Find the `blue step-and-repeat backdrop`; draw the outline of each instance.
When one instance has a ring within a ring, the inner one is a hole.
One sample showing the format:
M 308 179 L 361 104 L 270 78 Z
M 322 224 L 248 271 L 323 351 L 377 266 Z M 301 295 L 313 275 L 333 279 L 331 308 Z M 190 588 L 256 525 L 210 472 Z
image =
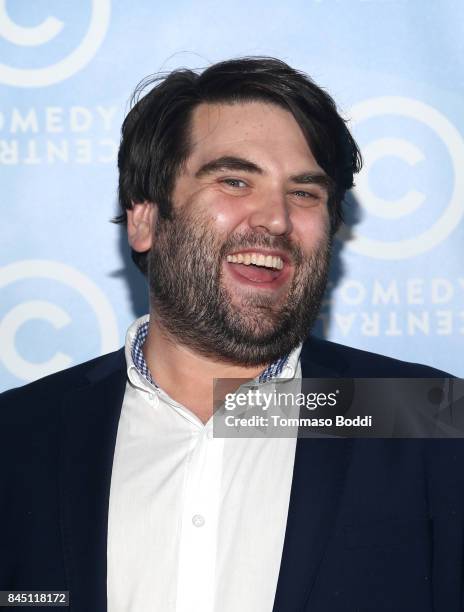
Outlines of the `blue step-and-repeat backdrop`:
M 67 2 L 60 0 L 0 0 L 0 164 L 1 168 L 0 319 L 0 390 L 16 386 L 121 346 L 129 323 L 147 309 L 145 282 L 130 262 L 122 229 L 108 222 L 116 212 L 116 158 L 120 126 L 133 88 L 145 75 L 178 67 L 201 68 L 219 60 L 244 55 L 273 55 L 308 73 L 334 96 L 361 146 L 366 163 L 350 199 L 346 225 L 338 237 L 331 282 L 316 332 L 342 343 L 405 359 L 430 364 L 464 377 L 462 350 L 464 334 L 464 102 L 464 3 L 460 0 L 281 0 L 169 2 L 102 0 Z

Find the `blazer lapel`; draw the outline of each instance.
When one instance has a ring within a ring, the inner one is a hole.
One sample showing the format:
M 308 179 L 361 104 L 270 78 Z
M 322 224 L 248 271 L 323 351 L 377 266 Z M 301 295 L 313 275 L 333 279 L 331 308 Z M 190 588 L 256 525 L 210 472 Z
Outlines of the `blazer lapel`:
M 91 372 L 89 384 L 70 393 L 63 402 L 62 419 L 61 475 L 60 484 L 62 531 L 65 562 L 70 594 L 70 609 L 74 612 L 87 612 L 92 611 L 107 612 L 106 569 L 108 507 L 112 466 L 117 430 L 126 382 L 124 353 L 120 351 L 105 362 L 103 367 Z
M 352 440 L 314 437 L 297 439 L 293 477 L 284 545 L 273 612 L 302 612 L 305 608 L 317 575 L 330 536 L 336 519 L 343 489 L 346 471 L 350 458 Z M 316 352 L 312 355 L 311 342 L 306 342 L 301 356 L 302 374 L 304 378 L 335 378 L 340 377 L 344 368 L 340 363 L 337 368 L 317 358 L 322 356 Z

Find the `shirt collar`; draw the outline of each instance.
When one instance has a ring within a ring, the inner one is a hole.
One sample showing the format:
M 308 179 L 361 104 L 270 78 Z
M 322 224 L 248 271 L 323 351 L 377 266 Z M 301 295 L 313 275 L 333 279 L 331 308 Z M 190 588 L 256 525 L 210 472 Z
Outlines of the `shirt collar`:
M 126 335 L 125 354 L 128 367 L 127 371 L 129 379 L 132 383 L 140 382 L 144 387 L 147 382 L 150 386 L 158 388 L 152 377 L 143 354 L 143 346 L 148 334 L 149 320 L 149 315 L 146 315 L 136 320 L 129 328 Z M 260 383 L 264 383 L 279 377 L 283 374 L 287 378 L 292 378 L 296 375 L 302 343 L 290 353 L 278 359 L 268 366 L 255 380 Z M 139 381 L 133 380 L 135 376 Z

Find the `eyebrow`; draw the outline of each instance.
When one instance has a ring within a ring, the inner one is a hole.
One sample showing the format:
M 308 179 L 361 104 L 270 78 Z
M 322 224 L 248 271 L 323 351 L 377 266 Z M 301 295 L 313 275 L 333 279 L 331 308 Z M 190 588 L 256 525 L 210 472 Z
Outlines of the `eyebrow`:
M 198 178 L 221 171 L 225 170 L 242 171 L 260 175 L 264 174 L 263 169 L 253 162 L 244 158 L 233 156 L 223 156 L 210 161 L 202 165 L 195 174 L 195 177 Z M 298 184 L 311 184 L 318 185 L 328 190 L 332 187 L 332 181 L 325 173 L 309 171 L 288 177 L 291 182 Z
M 300 174 L 289 177 L 290 182 L 298 184 L 312 184 L 320 186 L 328 191 L 332 188 L 333 182 L 331 178 L 322 172 L 308 172 Z
M 201 166 L 194 176 L 197 178 L 223 170 L 228 170 L 243 171 L 256 174 L 263 174 L 263 170 L 254 163 L 243 158 L 232 156 L 223 156 L 208 162 Z

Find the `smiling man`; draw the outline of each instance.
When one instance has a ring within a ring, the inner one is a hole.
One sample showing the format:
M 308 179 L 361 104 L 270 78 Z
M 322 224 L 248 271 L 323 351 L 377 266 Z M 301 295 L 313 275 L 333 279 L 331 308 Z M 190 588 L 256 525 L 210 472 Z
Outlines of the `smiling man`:
M 307 76 L 272 58 L 247 58 L 215 64 L 200 74 L 183 69 L 144 84 L 150 90 L 135 105 L 124 121 L 119 158 L 120 222 L 126 224 L 134 261 L 147 277 L 150 291 L 150 314 L 132 323 L 123 349 L 1 396 L 0 493 L 0 590 L 69 590 L 72 612 L 252 612 L 461 611 L 462 598 L 464 511 L 462 473 L 463 448 L 459 440 L 357 440 L 326 438 L 218 438 L 213 435 L 213 379 L 245 379 L 254 387 L 283 379 L 378 377 L 444 377 L 443 372 L 316 339 L 310 335 L 325 289 L 333 235 L 340 224 L 342 200 L 361 164 L 359 151 L 332 99 Z

